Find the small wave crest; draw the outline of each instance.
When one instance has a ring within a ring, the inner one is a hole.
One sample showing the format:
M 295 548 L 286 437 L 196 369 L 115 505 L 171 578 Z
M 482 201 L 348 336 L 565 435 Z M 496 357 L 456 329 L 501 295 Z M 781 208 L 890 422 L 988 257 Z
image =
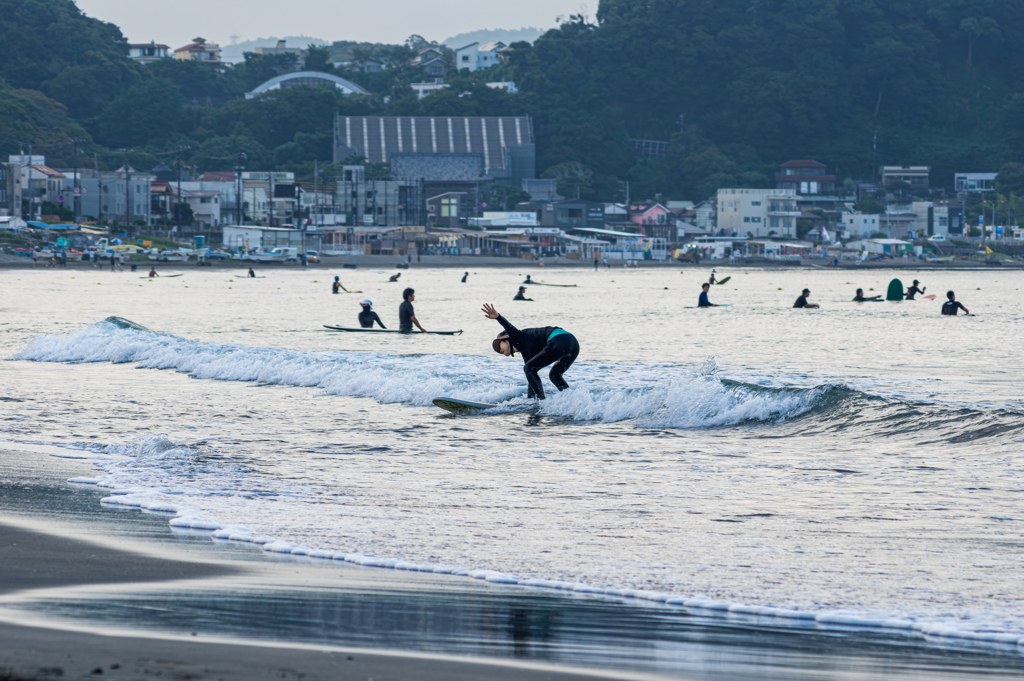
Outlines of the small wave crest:
M 382 403 L 402 403 L 425 407 L 441 394 L 479 402 L 502 403 L 502 409 L 517 410 L 534 407 L 533 402 L 520 399 L 526 387 L 519 364 L 474 356 L 445 355 L 409 356 L 362 352 L 308 352 L 277 348 L 199 342 L 167 334 L 154 333 L 131 324 L 115 323 L 110 318 L 66 336 L 40 335 L 13 358 L 41 362 L 94 362 L 135 363 L 138 367 L 179 371 L 195 378 L 320 388 L 333 395 L 374 398 Z M 606 422 L 633 421 L 639 426 L 680 428 L 715 427 L 790 419 L 844 397 L 852 391 L 833 385 L 810 388 L 771 388 L 722 380 L 713 356 L 694 367 L 662 367 L 654 372 L 647 365 L 597 365 L 581 361 L 570 378 L 574 386 L 561 394 L 553 391 L 539 409 L 540 414 L 577 420 Z

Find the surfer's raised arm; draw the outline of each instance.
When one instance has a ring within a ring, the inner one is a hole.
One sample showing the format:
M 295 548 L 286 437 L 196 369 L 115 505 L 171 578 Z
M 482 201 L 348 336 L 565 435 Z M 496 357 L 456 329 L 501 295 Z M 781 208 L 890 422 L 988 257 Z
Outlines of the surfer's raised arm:
M 498 313 L 492 304 L 483 304 L 482 310 L 487 318 L 497 320 L 505 330 L 492 340 L 492 348 L 496 353 L 511 357 L 518 351 L 525 360 L 525 372 L 528 384 L 527 397 L 545 400 L 544 390 L 538 374 L 539 369 L 553 364 L 549 377 L 552 383 L 561 391 L 569 387 L 563 377 L 564 372 L 572 365 L 578 355 L 580 348 L 578 341 L 572 334 L 559 327 L 552 326 L 519 330 Z

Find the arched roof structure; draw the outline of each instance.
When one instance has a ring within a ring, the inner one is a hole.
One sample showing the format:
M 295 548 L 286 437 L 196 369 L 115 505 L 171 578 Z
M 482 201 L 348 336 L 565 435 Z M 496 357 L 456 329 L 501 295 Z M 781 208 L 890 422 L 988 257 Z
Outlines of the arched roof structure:
M 366 89 L 348 80 L 327 73 L 319 72 L 301 71 L 281 75 L 264 82 L 252 91 L 246 94 L 246 98 L 250 99 L 271 90 L 294 87 L 325 85 L 331 85 L 347 94 L 371 94 Z

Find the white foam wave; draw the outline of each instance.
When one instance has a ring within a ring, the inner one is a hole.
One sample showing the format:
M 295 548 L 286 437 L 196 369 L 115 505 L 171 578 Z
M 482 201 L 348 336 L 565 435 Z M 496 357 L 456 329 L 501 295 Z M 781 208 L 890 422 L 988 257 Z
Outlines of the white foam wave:
M 306 352 L 288 349 L 198 342 L 170 335 L 145 332 L 101 322 L 66 336 L 40 335 L 13 359 L 47 362 L 98 362 L 135 363 L 138 367 L 179 371 L 195 378 L 320 388 L 333 395 L 374 398 L 382 403 L 402 403 L 427 407 L 435 397 L 448 395 L 479 402 L 502 403 L 502 408 L 516 410 L 532 407 L 534 402 L 520 399 L 526 387 L 520 364 L 487 358 L 452 355 L 408 356 L 360 352 Z M 696 368 L 664 367 L 656 371 L 642 365 L 601 367 L 581 362 L 567 376 L 575 385 L 563 394 L 551 389 L 549 399 L 540 406 L 541 413 L 580 420 L 610 422 L 633 420 L 646 427 L 716 427 L 752 421 L 788 419 L 812 408 L 822 389 L 778 390 L 722 383 L 714 359 L 710 358 Z M 153 456 L 174 456 L 174 452 L 153 451 Z

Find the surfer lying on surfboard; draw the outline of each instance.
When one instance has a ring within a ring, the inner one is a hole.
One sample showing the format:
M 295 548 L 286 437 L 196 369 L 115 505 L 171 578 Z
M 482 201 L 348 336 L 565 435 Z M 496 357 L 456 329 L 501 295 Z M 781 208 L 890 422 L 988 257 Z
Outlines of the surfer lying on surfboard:
M 517 351 L 523 356 L 525 363 L 524 369 L 528 383 L 528 397 L 544 400 L 546 396 L 537 371 L 553 363 L 549 376 L 552 383 L 561 391 L 569 387 L 563 377 L 564 372 L 572 365 L 579 353 L 580 347 L 575 336 L 561 328 L 552 326 L 519 330 L 502 317 L 491 304 L 484 304 L 482 310 L 487 318 L 497 320 L 505 330 L 492 341 L 493 351 L 506 356 L 513 356 Z

